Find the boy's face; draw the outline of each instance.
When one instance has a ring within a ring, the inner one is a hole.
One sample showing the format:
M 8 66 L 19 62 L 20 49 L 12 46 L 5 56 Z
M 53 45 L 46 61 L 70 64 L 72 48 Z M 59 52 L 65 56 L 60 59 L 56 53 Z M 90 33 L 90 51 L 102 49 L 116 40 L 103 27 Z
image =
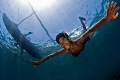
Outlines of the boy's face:
M 63 37 L 60 37 L 58 41 L 61 47 L 66 48 L 64 49 L 69 49 L 70 47 L 70 40 L 67 40 L 71 37 L 67 38 Z

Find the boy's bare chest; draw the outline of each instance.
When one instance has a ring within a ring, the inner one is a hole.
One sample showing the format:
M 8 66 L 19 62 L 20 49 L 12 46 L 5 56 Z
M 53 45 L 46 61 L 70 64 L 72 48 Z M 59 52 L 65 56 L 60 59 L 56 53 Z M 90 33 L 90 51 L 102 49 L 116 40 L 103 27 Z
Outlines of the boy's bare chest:
M 81 52 L 84 48 L 84 45 L 82 44 L 78 45 L 74 45 L 74 47 L 69 50 L 70 52 L 68 53 L 73 54 L 77 54 Z

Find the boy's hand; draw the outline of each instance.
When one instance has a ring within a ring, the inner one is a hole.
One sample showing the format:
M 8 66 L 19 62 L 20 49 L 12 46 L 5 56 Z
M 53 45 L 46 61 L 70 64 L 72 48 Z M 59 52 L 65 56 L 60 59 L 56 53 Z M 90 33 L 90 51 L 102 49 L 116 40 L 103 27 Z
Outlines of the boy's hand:
M 118 11 L 120 7 L 119 6 L 114 10 L 115 6 L 118 4 L 116 2 L 115 3 L 112 1 L 111 5 L 109 6 L 110 3 L 108 1 L 107 12 L 106 13 L 105 19 L 107 20 L 107 23 L 108 21 L 115 19 L 118 17 L 118 13 L 115 15 L 116 11 Z M 115 4 L 113 5 L 113 4 Z
M 41 63 L 38 61 L 29 61 L 36 66 L 33 67 L 36 67 Z

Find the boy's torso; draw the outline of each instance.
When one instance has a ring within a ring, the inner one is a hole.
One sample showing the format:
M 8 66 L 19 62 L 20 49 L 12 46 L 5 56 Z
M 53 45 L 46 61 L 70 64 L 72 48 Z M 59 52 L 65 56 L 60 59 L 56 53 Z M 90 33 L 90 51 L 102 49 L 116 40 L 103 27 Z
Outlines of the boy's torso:
M 83 52 L 84 46 L 81 42 L 81 44 L 78 44 L 75 42 L 74 41 L 70 49 L 65 51 L 68 53 L 73 54 L 79 54 L 82 50 Z

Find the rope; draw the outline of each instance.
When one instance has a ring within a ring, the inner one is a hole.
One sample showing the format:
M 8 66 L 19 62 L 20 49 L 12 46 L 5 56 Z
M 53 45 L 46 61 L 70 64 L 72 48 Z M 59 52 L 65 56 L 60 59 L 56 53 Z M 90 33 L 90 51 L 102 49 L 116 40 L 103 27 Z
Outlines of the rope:
M 22 60 L 28 63 L 30 63 L 30 62 L 24 59 L 15 53 L 18 53 L 16 52 L 15 52 L 10 49 L 0 41 L 0 44 L 3 46 L 16 56 L 20 58 Z

